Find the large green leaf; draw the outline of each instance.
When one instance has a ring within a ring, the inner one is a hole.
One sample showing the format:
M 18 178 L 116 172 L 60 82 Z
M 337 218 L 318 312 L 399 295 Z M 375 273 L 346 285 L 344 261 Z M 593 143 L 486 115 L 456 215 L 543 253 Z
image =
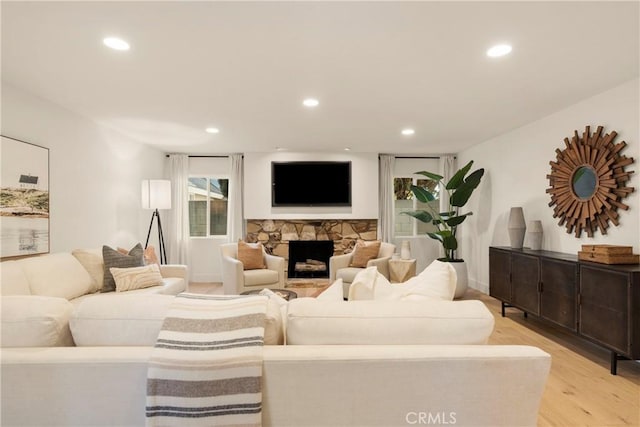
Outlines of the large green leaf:
M 401 214 L 405 214 L 413 217 L 417 219 L 422 222 L 429 223 L 433 220 L 433 218 L 431 214 L 423 210 L 419 210 L 415 211 L 406 211 Z
M 470 169 L 474 161 L 471 161 L 461 169 L 456 172 L 446 185 L 446 189 L 456 189 L 464 182 L 464 178 Z
M 437 240 L 441 242 L 443 241 L 443 237 L 439 234 L 437 233 L 433 233 L 431 232 L 426 234 L 431 238 L 435 240 Z
M 413 185 L 410 186 L 411 190 L 416 197 L 420 202 L 427 203 L 436 200 L 436 198 L 431 192 L 424 188 Z
M 431 172 L 425 171 L 421 171 L 419 172 L 415 172 L 415 174 L 417 174 L 425 176 L 435 181 L 439 181 L 443 179 L 443 176 Z
M 484 169 L 478 169 L 471 174 L 456 190 L 451 196 L 450 200 L 450 204 L 453 206 L 460 207 L 464 206 L 467 202 L 475 189 L 479 184 L 482 177 L 484 173 Z
M 451 227 L 453 227 L 457 226 L 463 222 L 466 218 L 468 216 L 473 214 L 470 212 L 465 214 L 450 218 L 446 221 L 446 224 Z
M 449 250 L 454 251 L 457 249 L 457 241 L 455 237 L 453 236 L 446 236 L 448 237 L 443 237 L 443 241 L 442 243 L 445 250 Z

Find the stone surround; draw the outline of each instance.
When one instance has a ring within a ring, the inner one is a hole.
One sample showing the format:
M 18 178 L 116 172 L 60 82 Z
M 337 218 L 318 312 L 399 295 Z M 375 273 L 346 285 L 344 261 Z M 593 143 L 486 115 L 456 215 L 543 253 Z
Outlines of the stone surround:
M 251 242 L 260 242 L 264 245 L 267 252 L 284 258 L 288 261 L 289 246 L 288 242 L 292 240 L 332 240 L 334 244 L 334 255 L 342 254 L 351 252 L 357 240 L 371 241 L 377 239 L 377 219 L 349 220 L 272 220 L 248 219 L 246 226 L 247 230 L 246 241 Z

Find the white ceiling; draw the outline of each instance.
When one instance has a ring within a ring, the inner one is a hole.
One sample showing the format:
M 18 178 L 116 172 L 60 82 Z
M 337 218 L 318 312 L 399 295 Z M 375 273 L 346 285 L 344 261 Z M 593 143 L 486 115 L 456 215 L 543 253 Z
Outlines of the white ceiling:
M 33 93 L 162 150 L 198 154 L 271 151 L 280 146 L 292 151 L 337 151 L 349 146 L 353 151 L 401 153 L 454 153 L 551 113 L 639 76 L 639 2 L 171 2 L 2 2 L 2 78 L 4 82 Z M 102 38 L 113 34 L 127 39 L 133 47 L 129 52 L 116 52 L 102 46 Z M 486 49 L 499 41 L 513 44 L 512 55 L 494 60 L 485 56 Z M 301 106 L 303 97 L 316 96 L 322 104 L 312 111 Z M 409 138 L 399 134 L 403 127 L 414 127 L 417 133 Z M 203 132 L 208 125 L 220 128 L 218 136 Z

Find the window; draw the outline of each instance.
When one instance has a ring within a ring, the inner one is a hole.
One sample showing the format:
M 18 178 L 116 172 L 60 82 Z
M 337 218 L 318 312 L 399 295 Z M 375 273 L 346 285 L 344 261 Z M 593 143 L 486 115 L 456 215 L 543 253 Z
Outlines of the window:
M 225 236 L 227 232 L 228 190 L 229 179 L 225 179 L 208 177 L 191 177 L 189 180 L 188 192 L 190 237 Z
M 426 178 L 396 177 L 394 179 L 394 236 L 408 236 L 423 235 L 429 232 L 437 231 L 437 227 L 430 223 L 424 223 L 415 219 L 408 215 L 400 214 L 403 212 L 415 210 L 424 210 L 428 212 L 439 212 L 439 198 L 429 203 L 422 203 L 416 199 L 411 190 L 411 185 L 415 185 L 427 189 L 432 192 L 436 189 L 436 196 L 438 189 L 437 182 Z

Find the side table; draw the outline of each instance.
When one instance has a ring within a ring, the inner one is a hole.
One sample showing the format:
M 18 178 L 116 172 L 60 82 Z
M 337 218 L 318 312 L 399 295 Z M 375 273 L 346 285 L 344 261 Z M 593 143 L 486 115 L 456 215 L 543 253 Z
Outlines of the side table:
M 388 261 L 389 265 L 390 281 L 393 283 L 399 283 L 404 282 L 416 275 L 416 269 L 417 259 L 410 259 L 406 260 L 400 259 L 391 259 Z

